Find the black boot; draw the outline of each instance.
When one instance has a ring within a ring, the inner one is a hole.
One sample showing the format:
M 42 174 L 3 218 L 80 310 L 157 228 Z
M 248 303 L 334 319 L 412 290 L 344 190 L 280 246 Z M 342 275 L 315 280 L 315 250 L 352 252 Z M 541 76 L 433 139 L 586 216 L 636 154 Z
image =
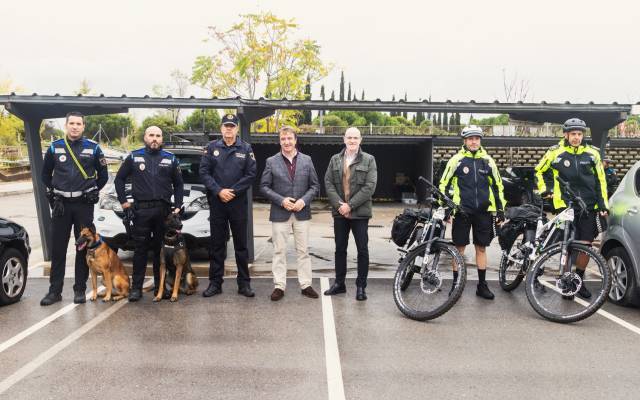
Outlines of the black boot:
M 346 287 L 344 283 L 340 283 L 334 282 L 330 288 L 324 292 L 324 295 L 333 295 L 342 293 L 346 293 Z
M 357 287 L 356 298 L 356 300 L 360 301 L 364 301 L 367 300 L 367 296 L 364 287 Z
M 211 297 L 222 293 L 222 289 L 221 288 L 218 284 L 211 282 L 205 291 L 203 291 L 203 297 Z
M 86 296 L 84 291 L 75 290 L 74 293 L 74 298 L 73 302 L 76 304 L 82 304 L 86 303 Z
M 256 295 L 255 294 L 251 287 L 248 284 L 244 286 L 238 288 L 238 294 L 242 295 L 246 297 L 253 297 Z
M 142 299 L 142 290 L 138 288 L 135 288 L 131 290 L 129 294 L 128 299 L 131 302 L 136 302 Z
M 48 306 L 53 304 L 62 300 L 62 297 L 60 293 L 56 293 L 48 292 L 42 299 L 40 303 L 41 306 Z
M 494 299 L 494 295 L 490 290 L 488 286 L 486 281 L 480 281 L 477 286 L 477 288 L 476 295 L 485 299 L 492 300 Z

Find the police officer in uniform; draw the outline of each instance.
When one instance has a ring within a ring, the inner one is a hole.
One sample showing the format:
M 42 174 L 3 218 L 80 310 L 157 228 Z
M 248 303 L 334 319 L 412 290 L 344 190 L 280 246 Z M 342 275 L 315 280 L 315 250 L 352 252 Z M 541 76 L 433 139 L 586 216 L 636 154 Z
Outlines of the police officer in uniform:
M 99 200 L 99 192 L 108 181 L 108 173 L 103 152 L 97 143 L 83 137 L 84 125 L 84 116 L 78 112 L 69 112 L 66 117 L 64 138 L 54 141 L 45 153 L 43 170 L 41 178 L 48 190 L 48 196 L 52 209 L 52 242 L 50 289 L 40 303 L 43 307 L 61 301 L 65 270 L 67 248 L 72 226 L 77 240 L 81 227 L 93 224 L 94 204 Z M 78 304 L 86 302 L 85 292 L 88 275 L 85 250 L 76 252 L 75 265 L 74 303 Z
M 578 118 L 571 118 L 563 124 L 564 137 L 559 144 L 553 146 L 548 150 L 535 168 L 538 187 L 539 192 L 545 197 L 552 197 L 555 210 L 566 208 L 566 198 L 557 179 L 559 177 L 570 184 L 572 189 L 582 198 L 588 208 L 587 212 L 582 213 L 576 212 L 576 218 L 574 222 L 576 229 L 575 240 L 592 242 L 598 234 L 597 218 L 605 218 L 608 214 L 608 201 L 606 176 L 601 159 L 599 148 L 583 143 L 584 134 L 587 129 L 586 123 Z M 575 261 L 576 267 L 576 272 L 582 279 L 588 262 L 588 256 L 580 253 Z M 543 178 L 544 172 L 552 170 L 554 179 L 553 188 L 548 188 Z M 584 298 L 590 298 L 591 294 L 586 285 L 582 285 L 577 294 Z M 562 296 L 569 299 L 573 296 Z
M 126 158 L 118 171 L 114 182 L 118 198 L 125 212 L 133 215 L 132 237 L 135 243 L 133 262 L 132 287 L 129 296 L 129 301 L 135 302 L 142 298 L 142 289 L 147 263 L 147 255 L 150 247 L 153 253 L 154 295 L 158 293 L 159 281 L 160 253 L 165 230 L 164 221 L 173 207 L 173 212 L 179 213 L 183 199 L 183 182 L 178 160 L 174 154 L 162 149 L 163 138 L 161 129 L 156 126 L 151 126 L 145 130 L 144 141 L 145 147 L 134 151 Z M 128 202 L 125 193 L 125 181 L 131 177 L 133 205 Z M 172 194 L 174 199 L 172 204 L 171 200 Z
M 506 203 L 504 198 L 502 181 L 496 163 L 481 145 L 482 131 L 479 127 L 472 125 L 462 130 L 463 145 L 459 152 L 450 159 L 447 164 L 441 179 L 439 189 L 446 194 L 451 187 L 453 191 L 453 201 L 459 206 L 460 210 L 454 217 L 452 229 L 452 239 L 459 252 L 464 255 L 465 248 L 469 243 L 469 234 L 472 229 L 479 280 L 476 292 L 477 296 L 490 300 L 494 299 L 494 294 L 490 290 L 486 281 L 486 271 L 487 261 L 486 248 L 495 236 L 495 226 L 494 217 L 498 223 L 504 221 L 504 208 Z M 457 271 L 454 270 L 454 286 L 457 281 Z
M 226 240 L 230 226 L 233 239 L 238 273 L 237 277 L 238 293 L 247 297 L 253 297 L 255 292 L 251 289 L 248 265 L 247 232 L 247 210 L 248 204 L 247 191 L 251 186 L 256 176 L 256 162 L 251 146 L 237 137 L 238 129 L 238 118 L 232 114 L 226 114 L 221 121 L 222 139 L 210 142 L 202 158 L 199 171 L 202 182 L 211 194 L 210 215 L 211 237 L 211 257 L 209 275 L 210 283 L 208 287 L 203 293 L 203 297 L 210 297 L 222 293 L 221 286 L 223 282 L 224 266 L 224 261 L 226 257 Z

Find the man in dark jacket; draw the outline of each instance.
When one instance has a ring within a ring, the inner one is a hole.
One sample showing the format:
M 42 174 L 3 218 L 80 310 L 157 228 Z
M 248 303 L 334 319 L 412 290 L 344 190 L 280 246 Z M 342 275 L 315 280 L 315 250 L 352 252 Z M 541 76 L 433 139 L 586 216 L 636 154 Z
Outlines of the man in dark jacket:
M 283 297 L 286 286 L 287 264 L 286 256 L 287 245 L 290 229 L 293 229 L 293 233 L 297 256 L 298 279 L 302 295 L 311 298 L 319 298 L 312 286 L 312 275 L 311 260 L 309 254 L 308 243 L 311 215 L 311 201 L 319 193 L 319 181 L 311 157 L 296 150 L 297 137 L 294 129 L 289 126 L 283 126 L 279 132 L 281 151 L 267 159 L 260 183 L 261 192 L 271 201 L 270 218 L 272 225 L 272 240 L 274 247 L 272 267 L 275 287 L 270 300 L 277 301 Z
M 52 209 L 52 244 L 50 286 L 48 293 L 41 301 L 41 306 L 47 306 L 62 300 L 62 294 L 66 264 L 66 256 L 71 228 L 77 240 L 81 227 L 91 225 L 93 221 L 94 204 L 98 201 L 100 191 L 108 180 L 106 161 L 98 143 L 83 137 L 85 125 L 83 115 L 78 112 L 70 112 L 66 117 L 64 138 L 52 142 L 45 154 L 41 179 L 48 190 L 48 196 Z M 86 303 L 86 284 L 88 273 L 85 250 L 75 252 L 75 265 L 74 304 Z
M 372 215 L 372 198 L 377 182 L 377 165 L 373 156 L 361 150 L 360 146 L 362 139 L 360 131 L 354 127 L 346 129 L 344 137 L 345 149 L 331 157 L 324 179 L 325 187 L 334 218 L 335 256 L 336 279 L 332 286 L 324 292 L 325 296 L 346 292 L 345 280 L 347 268 L 346 263 L 349 232 L 353 233 L 357 249 L 357 260 L 356 299 L 361 301 L 367 299 L 365 291 L 369 266 L 368 239 L 368 223 Z
M 161 129 L 155 126 L 151 126 L 146 129 L 144 137 L 145 147 L 134 151 L 126 158 L 117 173 L 114 184 L 119 201 L 123 208 L 124 212 L 133 214 L 133 224 L 132 237 L 135 243 L 131 291 L 129 295 L 129 301 L 134 302 L 142 299 L 142 289 L 147 263 L 147 256 L 150 248 L 153 253 L 154 296 L 159 288 L 160 252 L 165 231 L 164 220 L 171 210 L 177 214 L 181 209 L 183 198 L 183 182 L 178 161 L 174 154 L 162 149 L 163 138 Z M 131 177 L 131 190 L 134 201 L 133 205 L 128 202 L 125 192 L 125 182 Z
M 256 164 L 255 157 L 250 144 L 237 137 L 238 129 L 238 117 L 232 114 L 226 114 L 221 121 L 222 139 L 210 142 L 201 160 L 200 169 L 200 177 L 207 190 L 211 193 L 210 214 L 211 240 L 211 257 L 209 273 L 210 284 L 203 293 L 203 297 L 210 297 L 222 293 L 222 288 L 224 269 L 224 263 L 226 256 L 226 241 L 230 226 L 233 239 L 238 273 L 237 277 L 238 293 L 247 297 L 251 297 L 255 295 L 250 285 L 250 278 L 248 266 L 247 225 L 248 201 L 247 192 L 256 176 Z

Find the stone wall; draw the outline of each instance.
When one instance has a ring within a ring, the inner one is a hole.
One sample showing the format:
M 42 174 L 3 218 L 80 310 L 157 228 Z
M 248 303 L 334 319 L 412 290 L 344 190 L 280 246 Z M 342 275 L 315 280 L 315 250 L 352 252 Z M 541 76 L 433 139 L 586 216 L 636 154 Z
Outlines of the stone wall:
M 503 169 L 507 167 L 516 165 L 521 166 L 535 166 L 547 150 L 547 147 L 487 147 L 486 149 L 491 156 L 495 159 L 499 169 Z M 618 176 L 622 177 L 636 161 L 640 160 L 640 148 L 609 148 L 607 151 L 607 157 L 613 160 L 614 166 L 618 172 Z M 441 160 L 447 160 L 459 150 L 459 147 L 452 147 L 436 146 L 434 149 L 434 165 Z

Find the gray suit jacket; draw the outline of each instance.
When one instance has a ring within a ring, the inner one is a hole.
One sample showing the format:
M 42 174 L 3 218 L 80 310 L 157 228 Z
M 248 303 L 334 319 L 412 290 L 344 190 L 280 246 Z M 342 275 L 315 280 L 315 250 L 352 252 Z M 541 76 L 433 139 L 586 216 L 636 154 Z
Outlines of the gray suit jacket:
M 293 180 L 291 180 L 287 166 L 281 152 L 280 152 L 266 159 L 266 164 L 260 182 L 260 187 L 261 193 L 267 197 L 271 202 L 270 215 L 269 219 L 273 222 L 286 222 L 290 217 L 292 213 L 281 206 L 282 202 L 285 197 L 291 197 L 295 199 L 302 199 L 305 203 L 305 208 L 294 214 L 297 220 L 307 220 L 311 219 L 311 210 L 310 206 L 313 199 L 319 192 L 319 184 L 317 174 L 311 159 L 308 155 L 298 152 L 297 156 L 295 176 Z

